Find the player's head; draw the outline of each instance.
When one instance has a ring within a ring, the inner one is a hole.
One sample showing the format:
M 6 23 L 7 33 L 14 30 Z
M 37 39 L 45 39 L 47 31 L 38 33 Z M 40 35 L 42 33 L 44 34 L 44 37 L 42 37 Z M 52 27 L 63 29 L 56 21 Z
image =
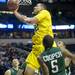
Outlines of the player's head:
M 15 67 L 19 66 L 19 60 L 17 59 L 13 59 L 12 62 L 12 66 Z
M 65 67 L 66 67 L 70 66 L 71 62 L 71 58 L 67 57 L 65 57 Z
M 34 14 L 36 14 L 42 10 L 46 9 L 47 8 L 45 4 L 41 3 L 40 3 L 36 4 L 36 6 L 34 8 L 34 12 L 33 10 Z
M 50 35 L 46 35 L 43 40 L 43 44 L 45 48 L 45 49 L 49 48 L 53 48 L 52 47 L 54 40 Z
M 57 44 L 58 47 L 65 47 L 65 46 L 64 42 L 60 41 L 58 41 Z

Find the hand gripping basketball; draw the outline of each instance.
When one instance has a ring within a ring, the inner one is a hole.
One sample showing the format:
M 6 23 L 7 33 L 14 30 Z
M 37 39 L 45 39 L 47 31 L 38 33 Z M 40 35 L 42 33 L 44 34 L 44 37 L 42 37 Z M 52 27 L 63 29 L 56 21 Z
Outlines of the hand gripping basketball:
M 9 10 L 12 10 L 10 11 L 16 10 L 19 6 L 19 0 L 8 0 L 7 5 Z

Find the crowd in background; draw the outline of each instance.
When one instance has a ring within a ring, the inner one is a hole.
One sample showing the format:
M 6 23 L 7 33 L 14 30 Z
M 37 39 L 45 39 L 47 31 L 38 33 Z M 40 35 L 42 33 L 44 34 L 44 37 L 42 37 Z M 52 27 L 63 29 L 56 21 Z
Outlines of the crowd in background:
M 19 31 L 4 31 L 0 30 L 0 39 L 31 39 L 34 33 L 33 31 L 28 31 L 30 32 L 18 30 Z M 54 36 L 56 39 L 59 38 L 63 39 L 64 38 L 75 38 L 75 31 L 65 30 L 66 31 L 62 30 L 64 31 L 60 30 L 62 31 L 54 31 Z
M 26 57 L 27 57 L 28 53 L 29 53 L 28 50 L 30 51 L 31 49 L 31 45 L 29 45 L 30 44 L 25 45 L 21 43 L 17 44 L 18 43 L 5 44 L 4 43 L 0 45 L 0 75 L 3 75 L 4 73 L 7 69 L 11 68 L 12 64 L 11 63 L 14 58 L 15 58 L 19 59 L 20 63 L 20 65 L 24 62 Z M 30 46 L 30 48 L 28 47 Z

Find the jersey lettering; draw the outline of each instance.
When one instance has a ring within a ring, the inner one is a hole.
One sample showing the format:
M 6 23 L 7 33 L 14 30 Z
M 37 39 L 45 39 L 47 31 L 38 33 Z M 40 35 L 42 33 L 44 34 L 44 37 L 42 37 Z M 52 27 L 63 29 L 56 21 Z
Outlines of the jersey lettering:
M 57 73 L 58 71 L 58 67 L 57 62 L 58 64 L 57 60 L 52 60 L 51 63 L 52 71 L 53 73 Z

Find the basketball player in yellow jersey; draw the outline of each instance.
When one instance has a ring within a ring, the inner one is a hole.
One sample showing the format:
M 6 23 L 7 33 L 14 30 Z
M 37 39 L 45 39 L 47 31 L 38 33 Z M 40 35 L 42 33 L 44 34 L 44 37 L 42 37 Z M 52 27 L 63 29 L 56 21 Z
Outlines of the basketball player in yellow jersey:
M 26 22 L 32 24 L 36 24 L 37 26 L 35 27 L 37 27 L 35 31 L 35 33 L 32 38 L 32 41 L 34 45 L 33 45 L 31 53 L 29 54 L 25 62 L 27 63 L 25 74 L 26 75 L 33 75 L 33 74 L 35 70 L 39 69 L 40 66 L 37 60 L 37 56 L 38 56 L 44 51 L 43 42 L 42 44 L 43 38 L 45 35 L 49 35 L 53 37 L 52 24 L 51 14 L 49 12 L 46 8 L 46 6 L 42 3 L 38 3 L 34 8 L 34 9 L 33 13 L 36 14 L 34 17 L 30 18 L 26 16 L 22 15 L 16 11 L 18 10 L 17 8 L 14 12 L 14 13 L 17 18 L 22 21 L 26 23 Z M 54 41 L 53 47 L 56 47 L 56 45 Z

